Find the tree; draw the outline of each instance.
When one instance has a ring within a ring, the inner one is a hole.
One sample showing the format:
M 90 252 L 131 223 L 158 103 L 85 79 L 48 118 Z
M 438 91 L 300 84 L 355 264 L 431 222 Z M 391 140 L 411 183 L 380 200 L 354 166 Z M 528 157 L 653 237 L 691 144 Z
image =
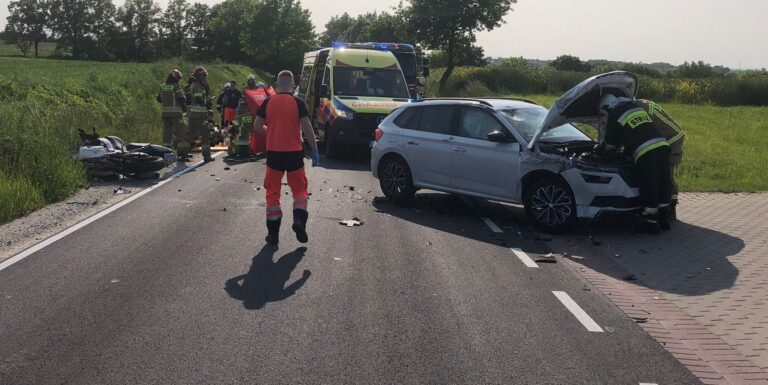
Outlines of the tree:
M 270 72 L 275 73 L 284 69 L 290 69 L 296 73 L 300 70 L 304 53 L 312 49 L 316 38 L 309 11 L 303 8 L 298 0 L 264 0 L 263 2 L 252 8 L 245 14 L 247 22 L 241 36 L 242 52 L 248 54 L 254 65 Z
M 326 30 L 321 35 L 318 42 L 323 46 L 330 46 L 333 41 L 346 41 L 350 39 L 348 33 L 356 21 L 346 12 L 339 16 L 333 16 L 325 25 Z
M 129 45 L 128 53 L 131 59 L 141 61 L 147 61 L 150 57 L 150 44 L 157 36 L 156 26 L 160 8 L 155 4 L 153 0 L 126 0 L 124 6 L 118 9 L 116 19 L 119 25 L 123 28 L 123 32 Z
M 84 58 L 84 49 L 88 41 L 92 35 L 94 26 L 97 22 L 95 10 L 98 6 L 98 0 L 51 0 L 51 8 L 52 30 L 58 38 L 58 45 L 57 50 L 64 48 L 71 48 L 72 58 L 79 59 Z
M 112 0 L 96 0 L 94 3 L 94 22 L 92 26 L 93 42 L 92 50 L 88 56 L 102 60 L 115 60 L 114 52 L 115 48 L 112 43 L 116 43 L 115 36 L 118 32 L 114 20 L 116 13 L 116 8 Z
M 550 61 L 549 66 L 561 71 L 588 72 L 592 70 L 592 66 L 588 63 L 582 61 L 577 57 L 569 55 L 561 55 L 551 62 Z
M 694 62 L 692 61 L 691 63 L 685 62 L 674 70 L 673 75 L 680 78 L 704 78 L 721 76 L 721 73 L 709 64 L 702 61 Z
M 245 32 L 247 27 L 258 30 L 261 26 L 253 25 L 255 21 L 251 19 L 254 10 L 262 5 L 254 0 L 227 0 L 212 6 L 208 26 L 208 36 L 209 40 L 207 46 L 212 56 L 228 62 L 244 63 L 248 59 L 244 52 L 241 35 Z M 255 40 L 258 44 L 258 33 L 256 33 Z
M 483 48 L 475 45 L 471 45 L 468 47 L 459 47 L 455 60 L 455 65 L 460 66 L 481 67 L 487 65 Z M 447 67 L 447 58 L 444 52 L 439 50 L 435 50 L 430 53 L 429 57 L 431 66 L 435 68 Z
M 50 5 L 47 0 L 18 0 L 9 2 L 8 9 L 10 15 L 7 19 L 6 31 L 9 31 L 8 35 L 22 51 L 25 56 L 31 44 L 34 46 L 34 57 L 38 59 L 39 49 L 39 43 L 46 38 L 46 29 L 50 21 Z
M 408 14 L 409 24 L 414 27 L 418 38 L 430 48 L 442 50 L 446 56 L 446 69 L 439 82 L 439 91 L 442 93 L 456 65 L 458 51 L 463 44 L 466 48 L 476 41 L 476 33 L 482 31 L 491 31 L 502 24 L 504 16 L 511 10 L 511 6 L 517 0 L 410 0 L 410 8 Z
M 207 4 L 195 3 L 187 9 L 186 18 L 188 25 L 188 29 L 187 31 L 191 41 L 192 47 L 195 51 L 197 57 L 201 57 L 205 54 L 208 44 L 210 31 L 208 25 L 211 14 L 211 9 Z
M 178 57 L 182 55 L 186 50 L 187 37 L 189 33 L 190 27 L 187 17 L 189 13 L 190 7 L 186 0 L 170 0 L 167 7 L 160 20 L 160 26 L 164 40 L 164 48 L 170 55 Z

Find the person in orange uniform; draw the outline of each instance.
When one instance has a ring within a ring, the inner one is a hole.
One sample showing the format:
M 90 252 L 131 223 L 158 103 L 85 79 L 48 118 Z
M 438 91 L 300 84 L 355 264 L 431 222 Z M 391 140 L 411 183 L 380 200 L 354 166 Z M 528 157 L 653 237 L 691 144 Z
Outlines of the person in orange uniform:
M 268 234 L 265 241 L 269 244 L 277 245 L 279 241 L 279 233 L 282 217 L 280 202 L 282 179 L 287 172 L 287 180 L 293 196 L 293 229 L 299 242 L 304 243 L 308 242 L 306 227 L 308 216 L 307 206 L 308 200 L 308 183 L 304 167 L 304 153 L 302 139 L 302 132 L 311 150 L 312 167 L 319 165 L 320 158 L 306 103 L 293 95 L 294 79 L 291 71 L 283 70 L 278 74 L 277 81 L 278 94 L 270 97 L 261 104 L 254 120 L 254 130 L 262 135 L 266 133 L 267 167 L 264 185 L 266 192 L 266 213 Z M 265 122 L 268 128 L 265 133 L 264 126 Z

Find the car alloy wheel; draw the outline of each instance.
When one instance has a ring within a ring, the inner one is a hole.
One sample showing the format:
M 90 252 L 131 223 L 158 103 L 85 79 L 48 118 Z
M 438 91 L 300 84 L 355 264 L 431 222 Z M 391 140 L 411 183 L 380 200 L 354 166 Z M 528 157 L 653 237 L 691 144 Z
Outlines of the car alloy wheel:
M 383 168 L 382 179 L 382 186 L 386 195 L 388 196 L 397 197 L 402 195 L 408 188 L 410 183 L 408 173 L 400 162 L 392 161 L 388 161 Z
M 537 188 L 534 192 L 531 198 L 531 210 L 536 220 L 537 221 L 549 227 L 553 227 L 565 225 L 571 216 L 573 203 L 569 193 L 562 187 L 555 185 L 544 185 Z

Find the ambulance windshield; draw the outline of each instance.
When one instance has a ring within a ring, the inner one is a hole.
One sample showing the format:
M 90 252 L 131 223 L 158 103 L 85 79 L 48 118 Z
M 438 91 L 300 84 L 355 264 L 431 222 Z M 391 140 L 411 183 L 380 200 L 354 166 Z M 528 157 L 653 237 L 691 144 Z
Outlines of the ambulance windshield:
M 333 84 L 334 94 L 338 96 L 386 97 L 391 98 L 409 98 L 408 90 L 402 72 L 398 69 L 370 68 L 346 67 L 335 67 L 333 74 Z

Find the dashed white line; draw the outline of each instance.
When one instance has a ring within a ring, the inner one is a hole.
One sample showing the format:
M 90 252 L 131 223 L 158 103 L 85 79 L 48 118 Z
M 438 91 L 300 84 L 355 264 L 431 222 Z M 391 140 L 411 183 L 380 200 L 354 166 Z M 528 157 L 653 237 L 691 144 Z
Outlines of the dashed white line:
M 560 301 L 577 319 L 589 332 L 603 332 L 603 330 L 581 307 L 566 293 L 562 291 L 553 291 L 553 293 Z
M 510 249 L 527 267 L 532 268 L 536 268 L 540 267 L 529 257 L 527 253 L 518 248 L 512 248 Z
M 44 248 L 105 216 L 134 201 L 178 177 L 202 165 L 204 161 L 200 161 L 174 174 L 168 178 L 152 186 L 147 188 L 128 198 L 70 227 L 47 239 L 0 263 L 0 271 L 5 269 Z M 212 155 L 214 158 L 219 155 L 223 154 L 223 152 L 218 152 Z
M 503 230 L 490 219 L 488 218 L 482 218 L 483 222 L 495 233 L 503 233 Z

